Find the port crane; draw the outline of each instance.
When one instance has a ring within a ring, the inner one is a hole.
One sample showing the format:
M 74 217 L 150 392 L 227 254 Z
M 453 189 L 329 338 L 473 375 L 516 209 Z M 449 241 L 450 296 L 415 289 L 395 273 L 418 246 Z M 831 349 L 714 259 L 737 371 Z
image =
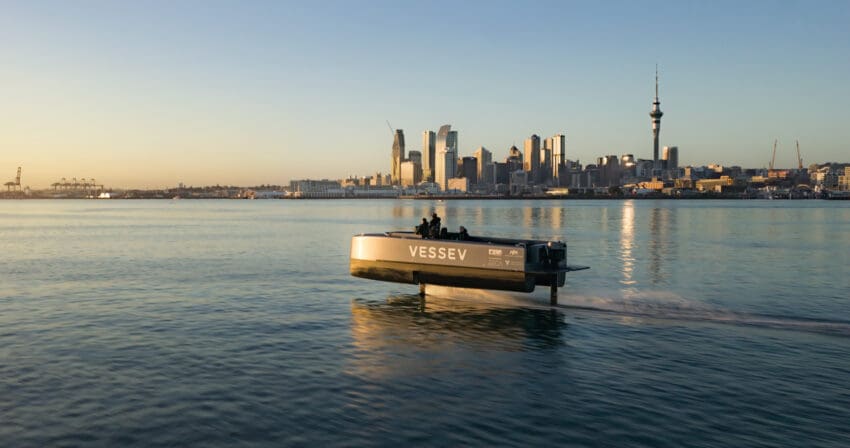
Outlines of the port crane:
M 21 167 L 18 167 L 16 177 L 14 181 L 10 181 L 5 183 L 6 188 L 7 186 L 7 191 L 12 191 L 13 189 L 17 191 L 21 191 Z

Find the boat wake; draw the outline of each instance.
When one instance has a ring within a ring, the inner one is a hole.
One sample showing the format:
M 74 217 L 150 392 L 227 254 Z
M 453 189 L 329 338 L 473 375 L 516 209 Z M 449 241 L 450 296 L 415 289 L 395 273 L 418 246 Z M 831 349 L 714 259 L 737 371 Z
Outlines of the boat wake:
M 650 320 L 671 320 L 720 324 L 805 332 L 846 337 L 850 337 L 850 321 L 738 312 L 695 301 L 670 292 L 662 291 L 630 292 L 622 291 L 601 292 L 560 292 L 558 309 L 603 313 L 619 317 L 629 317 Z M 515 306 L 548 308 L 548 291 L 536 291 L 532 294 L 427 285 L 427 296 L 448 298 L 454 300 L 471 301 L 497 306 Z

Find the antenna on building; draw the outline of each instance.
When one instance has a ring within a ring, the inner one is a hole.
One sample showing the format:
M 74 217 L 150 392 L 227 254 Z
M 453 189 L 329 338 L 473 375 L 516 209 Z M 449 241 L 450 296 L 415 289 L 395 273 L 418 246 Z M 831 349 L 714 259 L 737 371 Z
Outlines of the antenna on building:
M 655 79 L 655 92 L 656 102 L 658 98 L 658 92 L 659 88 L 658 83 L 659 85 L 658 76 L 658 65 L 656 62 Z

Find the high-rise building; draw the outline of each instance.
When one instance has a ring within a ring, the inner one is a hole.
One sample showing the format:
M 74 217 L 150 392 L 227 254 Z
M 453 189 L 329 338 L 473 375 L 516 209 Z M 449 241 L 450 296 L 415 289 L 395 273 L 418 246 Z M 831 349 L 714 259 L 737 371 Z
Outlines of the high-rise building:
M 506 162 L 509 173 L 515 171 L 519 170 L 523 170 L 523 154 L 516 146 L 512 146 L 509 150 L 508 157 L 506 158 Z
M 458 138 L 458 132 L 455 130 L 453 130 L 448 133 L 446 140 L 446 147 L 451 149 L 457 154 L 459 153 Z
M 564 134 L 557 134 L 552 137 L 552 177 L 555 185 L 564 186 L 568 183 L 561 177 L 565 175 L 566 161 L 566 140 Z
M 476 171 L 478 183 L 488 185 L 493 184 L 492 153 L 481 145 L 473 154 L 477 161 L 477 167 Z
M 423 180 L 422 163 L 422 154 L 420 151 L 412 150 L 408 152 L 408 159 L 406 160 L 416 163 L 418 171 L 417 176 L 417 180 L 418 178 L 417 184 Z
M 393 184 L 399 184 L 401 176 L 401 164 L 405 157 L 405 145 L 403 131 L 404 130 L 398 129 L 395 132 L 392 150 L 392 162 L 391 169 L 392 167 L 391 175 Z
M 620 179 L 620 164 L 616 155 L 609 155 L 597 159 L 597 164 L 600 186 L 615 186 L 619 185 Z
M 658 71 L 656 65 L 655 90 L 655 99 L 653 103 L 652 109 L 649 114 L 651 118 L 653 138 L 653 154 L 654 170 L 660 170 L 659 155 L 659 141 L 661 125 L 661 120 L 663 113 L 660 109 L 660 102 L 658 94 Z
M 662 158 L 666 163 L 666 170 L 674 170 L 678 168 L 678 146 L 665 146 L 663 149 L 663 154 Z
M 448 181 L 456 176 L 457 162 L 456 154 L 450 150 L 443 150 L 436 155 L 436 174 L 435 181 L 444 192 L 448 189 Z
M 620 165 L 621 175 L 625 177 L 634 177 L 636 174 L 636 162 L 633 154 L 622 154 L 620 158 Z
M 466 177 L 469 181 L 470 185 L 474 185 L 478 183 L 478 163 L 476 157 L 462 157 L 462 162 L 461 177 Z
M 530 138 L 526 139 L 524 149 L 525 153 L 524 170 L 529 173 L 528 179 L 535 183 L 539 183 L 540 161 L 540 137 L 534 133 Z
M 494 170 L 494 184 L 502 184 L 506 185 L 509 184 L 510 178 L 510 171 L 507 162 L 493 162 Z
M 457 164 L 457 131 L 451 131 L 451 125 L 444 125 L 438 130 L 435 148 L 435 181 L 444 192 L 448 187 L 448 179 L 454 178 L 456 174 Z
M 541 183 L 548 183 L 552 178 L 553 165 L 552 156 L 553 138 L 550 137 L 543 140 L 543 145 L 540 151 L 540 170 L 539 177 Z
M 434 179 L 434 175 L 436 135 L 433 131 L 427 130 L 423 132 L 422 166 L 423 174 L 423 179 L 432 182 Z
M 408 160 L 401 163 L 401 180 L 400 182 L 402 186 L 407 187 L 413 186 L 421 182 L 421 166 L 419 162 L 420 161 Z

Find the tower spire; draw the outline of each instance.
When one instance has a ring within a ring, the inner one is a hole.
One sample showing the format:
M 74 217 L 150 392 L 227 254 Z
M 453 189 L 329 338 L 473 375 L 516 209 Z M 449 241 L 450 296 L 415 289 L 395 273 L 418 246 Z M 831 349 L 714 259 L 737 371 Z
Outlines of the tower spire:
M 655 97 L 657 103 L 658 101 L 658 64 L 656 64 L 655 77 Z
M 660 170 L 659 156 L 659 140 L 661 124 L 661 118 L 664 114 L 660 109 L 660 100 L 658 94 L 658 66 L 656 63 L 655 84 L 655 98 L 652 104 L 652 108 L 649 114 L 651 118 L 653 138 L 653 160 L 654 172 Z

